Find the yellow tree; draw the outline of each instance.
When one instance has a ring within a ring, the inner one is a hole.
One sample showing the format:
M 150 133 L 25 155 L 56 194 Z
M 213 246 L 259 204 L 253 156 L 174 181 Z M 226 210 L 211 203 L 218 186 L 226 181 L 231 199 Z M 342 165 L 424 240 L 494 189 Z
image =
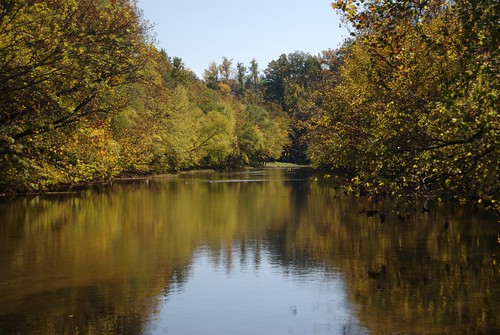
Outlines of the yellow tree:
M 58 162 L 52 161 L 52 157 L 47 154 L 48 146 L 56 146 L 68 138 L 49 135 L 57 130 L 61 134 L 78 131 L 78 122 L 94 116 L 105 118 L 107 113 L 119 111 L 127 104 L 127 99 L 117 88 L 138 80 L 139 71 L 143 63 L 142 58 L 147 29 L 140 19 L 140 13 L 134 1 L 127 0 L 105 1 L 81 0 L 61 0 L 45 1 L 41 0 L 19 1 L 15 0 L 0 3 L 0 162 L 3 184 L 22 183 L 17 177 L 25 172 L 36 180 L 36 175 L 28 171 L 35 167 L 42 169 L 44 164 L 57 169 Z
M 496 206 L 499 199 L 498 175 L 499 171 L 498 152 L 500 137 L 498 110 L 498 54 L 497 27 L 494 23 L 498 12 L 498 4 L 493 1 L 459 1 L 453 2 L 437 0 L 419 1 L 341 1 L 334 2 L 333 7 L 341 10 L 354 28 L 355 42 L 341 69 L 342 74 L 341 83 L 331 91 L 336 96 L 329 99 L 331 106 L 326 103 L 316 123 L 323 128 L 321 134 L 328 137 L 334 149 L 329 151 L 332 155 L 326 159 L 334 164 L 343 164 L 358 177 L 354 179 L 360 188 L 374 192 L 389 193 L 403 197 L 417 194 L 425 197 L 456 196 L 464 200 L 473 199 Z M 331 127 L 330 136 L 323 130 Z

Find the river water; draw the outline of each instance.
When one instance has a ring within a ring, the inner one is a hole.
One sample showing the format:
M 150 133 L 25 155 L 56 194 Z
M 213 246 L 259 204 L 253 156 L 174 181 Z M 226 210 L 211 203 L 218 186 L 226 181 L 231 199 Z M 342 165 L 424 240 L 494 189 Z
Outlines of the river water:
M 389 203 L 347 196 L 336 190 L 319 173 L 306 169 L 261 169 L 239 172 L 184 175 L 171 179 L 140 180 L 69 194 L 54 194 L 0 201 L 0 334 L 360 334 L 500 334 L 500 248 L 496 218 L 478 210 L 442 203 L 431 203 L 428 212 L 393 214 Z M 384 211 L 385 219 L 370 211 L 375 209 Z

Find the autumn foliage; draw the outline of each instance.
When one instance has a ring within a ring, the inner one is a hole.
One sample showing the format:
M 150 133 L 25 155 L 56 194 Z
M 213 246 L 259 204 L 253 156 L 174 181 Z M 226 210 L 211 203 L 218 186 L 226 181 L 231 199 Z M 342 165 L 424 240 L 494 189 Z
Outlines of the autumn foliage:
M 500 194 L 498 153 L 500 142 L 498 67 L 498 1 L 473 1 L 415 0 L 411 1 L 339 0 L 331 4 L 342 16 L 352 35 L 340 48 L 313 55 L 302 52 L 281 55 L 261 72 L 255 59 L 247 66 L 224 56 L 220 64 L 211 62 L 200 81 L 177 57 L 171 57 L 154 46 L 149 27 L 135 1 L 127 0 L 50 0 L 10 1 L 0 3 L 0 188 L 16 192 L 45 190 L 56 186 L 110 180 L 123 174 L 154 173 L 196 168 L 226 168 L 256 165 L 279 159 L 346 173 L 345 189 L 361 194 L 397 197 L 402 202 L 449 197 L 482 203 L 497 209 Z

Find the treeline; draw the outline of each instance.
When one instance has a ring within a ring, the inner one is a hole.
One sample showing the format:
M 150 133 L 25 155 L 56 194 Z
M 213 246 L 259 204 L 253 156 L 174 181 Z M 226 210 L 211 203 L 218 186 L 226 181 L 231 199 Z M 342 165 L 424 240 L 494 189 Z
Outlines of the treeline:
M 499 50 L 498 11 L 500 4 L 496 1 L 457 1 L 423 0 L 406 1 L 378 0 L 345 1 L 339 0 L 332 4 L 343 16 L 351 30 L 351 38 L 336 50 L 329 50 L 315 57 L 298 53 L 282 56 L 268 65 L 264 79 L 266 100 L 277 102 L 291 118 L 289 155 L 296 160 L 308 160 L 317 167 L 347 172 L 350 180 L 345 186 L 353 192 L 381 196 L 394 196 L 406 203 L 419 199 L 454 197 L 462 201 L 473 201 L 498 209 L 500 187 L 499 169 L 500 122 L 499 115 Z
M 82 183 L 110 180 L 123 174 L 158 173 L 197 168 L 225 168 L 260 164 L 280 157 L 283 145 L 287 143 L 288 119 L 280 111 L 269 106 L 258 96 L 257 78 L 249 92 L 239 91 L 237 96 L 222 83 L 215 87 L 203 83 L 176 57 L 172 58 L 154 47 L 150 37 L 150 29 L 135 1 L 126 0 L 104 1 L 85 0 L 23 1 L 13 0 L 0 3 L 0 187 L 4 190 L 29 192 Z
M 70 184 L 94 180 L 108 180 L 126 173 L 153 173 L 195 168 L 227 168 L 258 164 L 278 159 L 346 172 L 349 177 L 346 187 L 354 192 L 397 197 L 401 199 L 452 197 L 481 202 L 498 209 L 499 193 L 498 147 L 500 142 L 498 77 L 499 69 L 498 1 L 388 0 L 335 1 L 333 5 L 343 16 L 353 35 L 340 48 L 313 55 L 298 51 L 272 60 L 261 73 L 256 60 L 246 65 L 223 56 L 220 64 L 210 63 L 201 80 L 188 70 L 181 60 L 155 48 L 149 37 L 149 28 L 135 2 L 130 0 L 100 1 L 81 0 L 25 1 L 11 0 L 0 3 L 0 171 L 2 188 L 38 190 L 59 184 Z

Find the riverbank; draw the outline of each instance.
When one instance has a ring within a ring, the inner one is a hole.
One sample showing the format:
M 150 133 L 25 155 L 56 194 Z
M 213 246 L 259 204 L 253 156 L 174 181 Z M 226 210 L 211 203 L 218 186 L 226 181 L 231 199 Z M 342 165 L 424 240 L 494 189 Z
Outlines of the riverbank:
M 113 178 L 109 180 L 99 180 L 77 183 L 72 183 L 51 185 L 42 190 L 30 190 L 19 185 L 9 185 L 0 190 L 0 198 L 12 198 L 18 196 L 26 196 L 48 194 L 62 194 L 75 193 L 87 189 L 111 186 L 114 182 L 129 182 L 145 180 L 174 179 L 188 175 L 197 175 L 214 173 L 220 170 L 212 169 L 195 169 L 189 170 L 168 173 L 157 173 L 153 172 L 149 173 L 127 173 Z M 311 166 L 282 162 L 272 162 L 266 163 L 260 168 L 308 168 Z M 243 170 L 251 170 L 255 168 L 248 166 L 241 169 Z

